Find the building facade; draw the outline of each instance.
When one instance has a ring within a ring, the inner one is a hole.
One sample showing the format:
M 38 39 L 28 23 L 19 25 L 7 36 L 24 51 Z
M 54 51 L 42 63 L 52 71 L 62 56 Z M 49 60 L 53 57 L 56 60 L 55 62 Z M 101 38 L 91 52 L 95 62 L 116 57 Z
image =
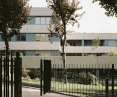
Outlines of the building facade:
M 53 24 L 51 16 L 53 11 L 48 8 L 32 8 L 29 18 L 32 18 L 30 17 L 35 16 L 29 21 L 28 21 L 26 25 L 21 28 L 20 33 L 21 34 L 15 35 L 11 38 L 9 43 L 10 45 L 10 49 L 14 56 L 17 50 L 20 54 L 22 56 L 61 56 L 61 51 L 62 53 L 60 39 L 57 37 L 52 37 L 51 40 L 54 43 L 51 43 L 48 39 L 49 32 L 47 28 L 49 27 L 49 23 Z M 67 36 L 67 45 L 65 48 L 66 56 L 84 56 L 88 55 L 89 56 L 94 54 L 95 53 L 98 55 L 96 56 L 106 55 L 111 51 L 117 51 L 115 44 L 117 40 L 117 34 L 115 33 L 73 33 L 68 35 Z M 93 40 L 97 37 L 99 37 L 101 41 L 101 43 L 99 47 L 94 51 L 92 49 L 92 40 Z M 3 37 L 2 32 L 0 32 L 0 53 L 2 52 L 3 55 L 5 55 L 5 45 Z

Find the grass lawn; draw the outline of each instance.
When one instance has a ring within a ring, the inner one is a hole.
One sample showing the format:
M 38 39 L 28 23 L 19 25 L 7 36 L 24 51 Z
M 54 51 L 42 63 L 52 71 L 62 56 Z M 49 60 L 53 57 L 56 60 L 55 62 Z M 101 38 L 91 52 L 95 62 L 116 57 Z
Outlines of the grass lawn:
M 82 96 L 83 94 L 83 97 L 98 97 L 99 95 L 98 96 L 99 93 L 104 94 L 105 94 L 105 86 L 101 85 L 87 85 L 74 83 L 70 83 L 64 84 L 63 82 L 51 81 L 51 90 L 61 92 L 59 93 L 64 93 L 73 95 Z M 26 79 L 22 78 L 22 85 L 27 86 L 35 87 L 40 88 L 40 81 L 39 79 L 33 80 L 28 78 Z M 115 93 L 115 97 L 117 97 L 117 88 L 115 85 L 114 89 Z M 109 90 L 110 95 L 112 92 L 111 93 L 112 87 L 110 86 L 108 88 Z M 89 94 L 91 93 L 96 93 L 98 94 Z M 103 95 L 100 97 L 105 97 L 105 95 Z M 112 97 L 111 95 L 108 97 Z M 80 93 L 75 93 L 78 92 Z

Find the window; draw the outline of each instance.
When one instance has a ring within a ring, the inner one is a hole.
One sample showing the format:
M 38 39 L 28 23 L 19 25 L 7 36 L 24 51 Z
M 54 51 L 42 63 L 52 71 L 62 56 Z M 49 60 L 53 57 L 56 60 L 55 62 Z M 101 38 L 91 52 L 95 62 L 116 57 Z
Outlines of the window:
M 73 42 L 73 46 L 76 46 L 76 42 Z
M 46 24 L 49 24 L 51 22 L 51 18 L 50 17 L 46 17 Z
M 10 51 L 12 52 L 12 56 L 15 56 L 15 51 Z
M 40 34 L 35 34 L 35 41 L 40 41 Z
M 99 72 L 100 76 L 99 78 L 101 79 L 105 79 L 108 78 L 108 70 L 100 70 L 100 74 Z
M 49 41 L 48 35 L 50 34 L 46 34 L 46 41 Z
M 41 41 L 45 41 L 45 34 L 41 34 Z
M 20 34 L 17 34 L 16 37 L 16 41 L 20 41 Z
M 45 17 L 41 17 L 41 24 L 45 24 Z
M 51 53 L 46 53 L 45 56 L 51 56 Z
M 35 24 L 40 24 L 40 17 L 36 17 L 35 20 Z
M 40 56 L 40 53 L 35 53 L 35 56 Z
M 26 55 L 26 51 L 21 51 L 20 54 L 20 56 L 25 56 Z
M 41 53 L 41 56 L 45 56 L 45 53 Z
M 21 41 L 26 41 L 26 34 L 21 34 Z

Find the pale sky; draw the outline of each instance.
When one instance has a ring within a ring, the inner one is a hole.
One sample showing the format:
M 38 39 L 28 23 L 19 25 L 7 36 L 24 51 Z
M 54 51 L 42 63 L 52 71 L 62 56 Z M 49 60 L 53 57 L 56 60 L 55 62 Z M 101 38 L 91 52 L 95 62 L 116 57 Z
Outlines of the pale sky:
M 78 29 L 76 24 L 74 27 L 70 26 L 68 28 L 75 31 L 76 32 L 85 33 L 83 32 L 89 33 L 93 33 L 91 32 L 96 33 L 117 33 L 117 18 L 113 17 L 108 17 L 103 13 L 105 13 L 105 9 L 104 9 L 99 6 L 98 7 L 98 2 L 94 3 L 90 2 L 93 0 L 77 0 L 82 2 L 80 3 L 79 7 L 82 6 L 83 6 L 83 9 L 80 11 L 77 12 L 80 13 L 85 12 L 85 13 L 81 19 L 79 20 L 80 26 Z M 30 0 L 29 5 L 32 5 L 32 7 L 47 7 L 46 0 Z

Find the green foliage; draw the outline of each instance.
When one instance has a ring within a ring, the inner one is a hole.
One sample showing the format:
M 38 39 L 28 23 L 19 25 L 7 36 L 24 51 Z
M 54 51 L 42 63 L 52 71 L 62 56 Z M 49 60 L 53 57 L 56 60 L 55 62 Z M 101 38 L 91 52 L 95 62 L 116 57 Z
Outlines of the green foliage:
M 114 51 L 110 51 L 107 56 L 117 56 L 117 53 Z
M 93 0 L 93 3 L 99 1 L 99 6 L 100 4 L 101 8 L 103 8 L 107 11 L 104 13 L 108 16 L 113 16 L 117 17 L 117 0 Z
M 99 37 L 95 38 L 93 41 L 92 39 L 92 43 L 93 47 L 92 50 L 94 50 L 99 47 L 99 46 L 101 43 Z
M 28 20 L 29 13 L 31 9 L 32 8 L 28 6 L 30 5 L 27 5 L 28 0 L 0 0 L 0 32 L 1 30 L 3 34 L 6 47 L 6 50 L 8 54 L 9 46 L 9 39 L 16 34 L 20 33 L 20 30 L 24 24 L 26 24 Z
M 24 68 L 22 70 L 22 75 L 23 77 L 27 77 L 28 75 L 29 70 L 28 70 Z
M 78 83 L 83 84 L 97 84 L 99 80 L 96 76 L 89 72 L 87 74 L 83 72 L 79 72 L 81 73 L 78 73 L 77 77 L 78 81 Z

